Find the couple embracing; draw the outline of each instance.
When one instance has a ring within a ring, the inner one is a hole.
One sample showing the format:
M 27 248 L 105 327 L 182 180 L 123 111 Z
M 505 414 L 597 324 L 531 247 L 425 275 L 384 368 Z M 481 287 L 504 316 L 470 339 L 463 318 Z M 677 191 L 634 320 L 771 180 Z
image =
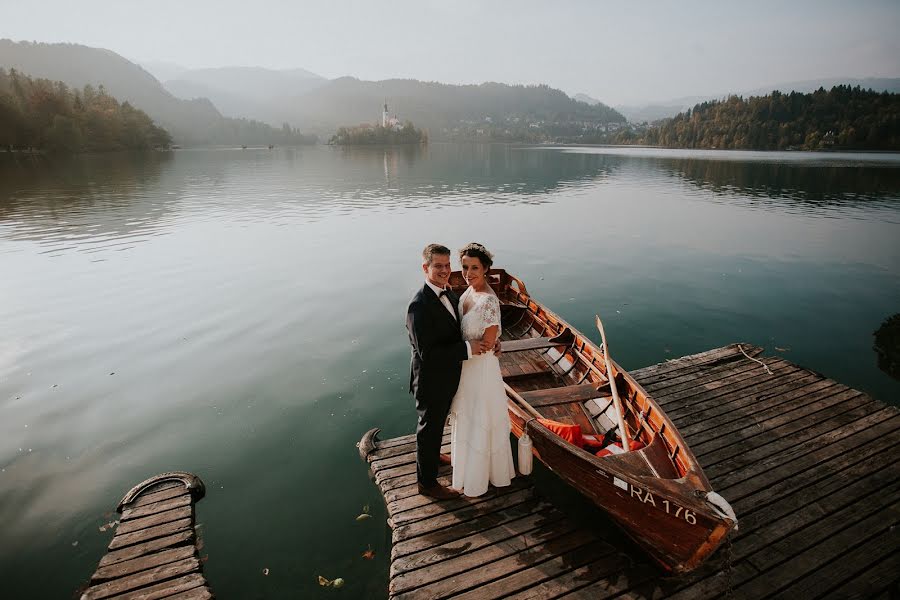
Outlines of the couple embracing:
M 424 248 L 422 265 L 426 282 L 410 302 L 407 313 L 407 327 L 412 348 L 410 391 L 415 397 L 418 420 L 416 432 L 416 456 L 418 492 L 439 499 L 455 498 L 461 493 L 467 496 L 479 496 L 487 491 L 489 483 L 497 487 L 509 486 L 515 474 L 509 437 L 510 427 L 506 397 L 499 364 L 500 302 L 486 279 L 494 257 L 483 245 L 472 242 L 459 251 L 462 273 L 469 287 L 459 298 L 448 286 L 451 269 L 450 249 L 438 244 L 430 244 Z M 437 480 L 438 468 L 441 463 L 454 465 L 451 488 L 440 485 Z M 451 421 L 451 457 L 440 454 L 441 441 L 448 413 Z

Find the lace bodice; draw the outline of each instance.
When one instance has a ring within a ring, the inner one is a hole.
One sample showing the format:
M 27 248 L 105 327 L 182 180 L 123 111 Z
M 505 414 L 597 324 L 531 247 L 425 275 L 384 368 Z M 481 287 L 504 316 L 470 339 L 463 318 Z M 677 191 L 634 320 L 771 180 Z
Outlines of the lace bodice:
M 461 327 L 464 340 L 480 339 L 487 328 L 493 325 L 500 327 L 501 323 L 500 305 L 498 297 L 492 293 L 477 293 L 468 288 L 461 296 L 459 304 L 459 312 L 462 316 Z M 467 313 L 463 314 L 463 309 L 469 296 L 473 302 Z M 498 338 L 501 333 L 498 328 Z

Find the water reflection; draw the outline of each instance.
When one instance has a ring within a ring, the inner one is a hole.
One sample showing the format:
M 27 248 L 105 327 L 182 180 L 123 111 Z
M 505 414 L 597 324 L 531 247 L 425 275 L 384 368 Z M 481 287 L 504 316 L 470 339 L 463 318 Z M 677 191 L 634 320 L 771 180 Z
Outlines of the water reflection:
M 900 195 L 900 168 L 889 166 L 876 167 L 853 164 L 834 165 L 830 164 L 811 165 L 779 162 L 749 162 L 685 159 L 659 160 L 659 166 L 673 176 L 719 196 L 731 200 L 738 196 L 752 197 L 753 204 L 774 203 L 784 206 L 789 201 L 820 210 L 865 202 L 873 205 L 884 200 L 895 201 Z
M 551 200 L 550 194 L 559 189 L 585 187 L 611 177 L 618 164 L 603 157 L 588 155 L 571 156 L 503 145 L 469 145 L 433 144 L 428 146 L 380 147 L 320 147 L 240 150 L 232 149 L 186 151 L 140 156 L 89 156 L 58 162 L 41 158 L 31 162 L 9 162 L 3 166 L 0 194 L 0 234 L 12 240 L 38 240 L 52 252 L 120 247 L 126 248 L 173 228 L 177 219 L 230 222 L 247 225 L 257 222 L 291 223 L 317 221 L 334 214 L 471 204 L 542 204 Z
M 693 151 L 602 147 L 593 148 L 563 149 L 562 154 L 591 154 L 603 157 L 643 182 L 653 182 L 659 187 L 680 185 L 694 197 L 715 202 L 724 202 L 758 208 L 825 216 L 841 211 L 860 209 L 876 218 L 897 219 L 893 209 L 900 196 L 900 154 L 843 154 L 791 152 Z
M 0 162 L 0 236 L 12 240 L 38 239 L 49 243 L 48 252 L 61 251 L 74 247 L 87 251 L 98 246 L 112 246 L 129 247 L 150 236 L 159 234 L 168 215 L 174 207 L 174 196 L 159 192 L 158 181 L 165 166 L 173 160 L 170 153 L 90 155 L 67 158 L 42 157 L 4 157 Z

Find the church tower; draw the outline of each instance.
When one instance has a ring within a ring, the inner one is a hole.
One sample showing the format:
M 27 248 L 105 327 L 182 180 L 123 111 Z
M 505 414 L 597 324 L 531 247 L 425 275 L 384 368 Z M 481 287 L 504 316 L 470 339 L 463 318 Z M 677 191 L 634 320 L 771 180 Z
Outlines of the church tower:
M 382 127 L 386 127 L 388 126 L 389 116 L 388 111 L 388 107 L 385 98 L 384 108 L 382 118 Z

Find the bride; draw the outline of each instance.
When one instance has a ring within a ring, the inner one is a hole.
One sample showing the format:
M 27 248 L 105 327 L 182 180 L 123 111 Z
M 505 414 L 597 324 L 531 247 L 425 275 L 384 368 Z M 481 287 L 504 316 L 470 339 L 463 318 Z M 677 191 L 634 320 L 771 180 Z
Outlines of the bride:
M 463 362 L 460 384 L 451 404 L 451 454 L 453 467 L 452 486 L 467 496 L 480 496 L 487 491 L 489 482 L 496 487 L 508 486 L 515 474 L 510 441 L 510 424 L 507 408 L 507 402 L 498 357 L 488 351 Z M 491 347 L 501 334 L 499 299 L 490 287 L 486 275 L 492 264 L 493 255 L 481 244 L 471 242 L 459 251 L 462 273 L 469 286 L 459 299 L 462 333 L 465 340 L 483 339 L 486 347 Z

